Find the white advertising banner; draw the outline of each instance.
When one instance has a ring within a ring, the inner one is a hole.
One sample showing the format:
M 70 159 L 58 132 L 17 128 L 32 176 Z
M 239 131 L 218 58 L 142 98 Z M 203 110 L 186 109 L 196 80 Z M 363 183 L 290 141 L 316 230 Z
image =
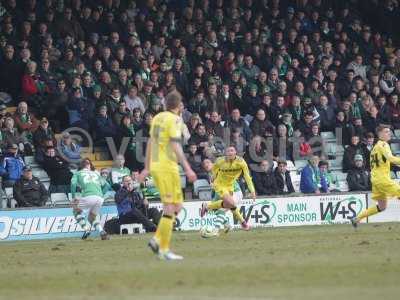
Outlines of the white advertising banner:
M 260 198 L 255 201 L 247 199 L 241 201 L 238 206 L 242 214 L 252 227 L 266 227 L 293 226 L 310 225 L 333 224 L 349 223 L 350 219 L 355 216 L 362 210 L 366 208 L 367 202 L 366 194 L 358 194 L 332 195 L 326 194 L 318 196 L 309 196 L 278 198 Z M 177 219 L 181 230 L 197 230 L 206 225 L 213 225 L 215 217 L 214 213 L 210 213 L 205 217 L 200 219 L 201 202 L 198 201 L 194 202 L 185 202 L 182 210 Z M 228 211 L 227 213 L 233 225 L 232 214 Z

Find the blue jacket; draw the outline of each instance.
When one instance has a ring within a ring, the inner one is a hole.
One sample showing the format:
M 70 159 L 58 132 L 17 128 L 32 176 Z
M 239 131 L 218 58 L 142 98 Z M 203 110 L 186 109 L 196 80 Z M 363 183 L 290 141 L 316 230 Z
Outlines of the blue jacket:
M 319 188 L 315 181 L 314 177 L 313 179 L 314 174 L 318 175 L 319 174 L 319 170 L 317 167 L 313 172 L 313 168 L 310 166 L 312 165 L 306 165 L 301 172 L 300 187 L 300 191 L 303 193 L 313 193 Z
M 61 152 L 69 159 L 81 159 L 80 148 L 80 146 L 76 144 L 72 144 L 69 146 L 65 145 L 62 140 L 61 145 Z
M 22 175 L 22 170 L 25 165 L 24 161 L 23 160 L 20 156 L 16 156 L 8 154 L 3 160 L 0 171 L 0 175 L 4 177 L 8 180 L 13 180 L 15 181 L 20 179 Z
M 115 195 L 115 201 L 117 205 L 117 209 L 118 213 L 119 216 L 127 214 L 135 208 L 136 208 L 140 209 L 143 205 L 143 198 L 141 194 L 135 190 L 130 192 L 126 189 L 123 186 Z

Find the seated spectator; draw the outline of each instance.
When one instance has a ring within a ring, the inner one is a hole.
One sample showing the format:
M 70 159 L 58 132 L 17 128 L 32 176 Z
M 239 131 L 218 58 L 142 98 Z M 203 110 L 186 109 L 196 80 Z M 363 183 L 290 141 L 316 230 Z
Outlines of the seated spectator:
M 59 149 L 61 154 L 64 158 L 70 165 L 70 167 L 76 166 L 76 162 L 77 164 L 81 159 L 81 149 L 79 145 L 74 143 L 72 140 L 71 136 L 68 132 L 64 132 L 62 136 Z
M 308 142 L 305 139 L 304 135 L 301 134 L 298 138 L 299 142 L 299 154 L 300 158 L 306 159 L 307 158 L 312 154 L 312 149 Z
M 56 154 L 56 149 L 51 146 L 47 148 L 42 165 L 44 169 L 50 178 L 50 182 L 49 193 L 64 193 L 68 194 L 70 190 L 70 184 L 73 173 L 69 169 L 68 164 L 63 158 Z
M 108 137 L 115 137 L 117 134 L 117 129 L 112 120 L 108 115 L 107 112 L 107 107 L 105 106 L 100 106 L 98 114 L 96 118 L 95 124 L 96 140 L 99 141 L 105 142 L 105 138 Z
M 130 87 L 128 91 L 128 94 L 123 97 L 125 98 L 123 98 L 126 103 L 126 107 L 131 111 L 133 111 L 135 109 L 139 109 L 142 114 L 144 114 L 145 110 L 142 99 L 138 97 L 138 92 L 137 87 L 133 85 L 133 86 Z
M 103 179 L 103 183 L 102 190 L 105 199 L 110 198 L 114 198 L 115 196 L 116 191 L 114 189 L 111 183 L 110 172 L 111 171 L 107 168 L 102 168 L 100 171 L 100 173 Z M 120 187 L 120 185 L 117 185 L 117 191 Z
M 3 179 L 3 187 L 11 187 L 16 181 L 20 179 L 22 174 L 22 170 L 25 164 L 22 158 L 18 153 L 18 146 L 15 144 L 10 144 L 7 148 L 6 154 L 3 160 L 1 167 L 0 174 Z
M 149 208 L 147 199 L 143 197 L 141 193 L 140 193 L 134 189 L 134 185 L 131 176 L 128 175 L 123 177 L 122 182 L 122 186 L 117 192 L 115 196 L 115 200 L 117 207 L 120 224 L 141 223 L 147 232 L 155 232 L 157 228 L 157 225 L 161 217 L 161 213 L 155 208 Z
M 201 173 L 201 163 L 202 165 L 201 157 L 198 153 L 197 145 L 194 143 L 190 143 L 188 149 L 187 159 L 193 171 L 198 175 Z
M 15 113 L 13 117 L 14 118 L 15 126 L 18 131 L 24 139 L 28 142 L 32 144 L 33 142 L 33 134 L 37 129 L 39 125 L 38 121 L 32 113 L 28 112 L 28 106 L 26 102 L 20 102 Z
M 19 207 L 35 207 L 44 206 L 48 200 L 49 196 L 48 192 L 45 187 L 40 181 L 39 179 L 33 176 L 31 168 L 29 166 L 25 166 L 23 170 L 23 174 L 21 178 L 16 181 L 13 187 L 13 196 L 17 203 Z
M 347 172 L 352 168 L 354 161 L 354 159 L 355 155 L 359 154 L 363 156 L 364 157 L 366 157 L 368 153 L 367 152 L 365 146 L 361 143 L 360 142 L 360 137 L 354 134 L 351 138 L 351 142 L 349 146 L 347 146 L 344 152 L 343 159 L 343 172 Z
M 230 129 L 231 133 L 236 130 L 240 133 L 240 134 L 245 140 L 245 141 L 249 142 L 251 137 L 251 131 L 248 125 L 245 120 L 241 116 L 240 110 L 238 109 L 233 109 L 230 116 L 225 123 L 225 127 Z
M 268 131 L 268 135 L 270 133 L 274 134 L 275 130 L 275 128 L 272 123 L 268 120 L 266 118 L 266 114 L 264 110 L 260 109 L 258 110 L 257 110 L 255 118 L 251 121 L 250 126 L 253 136 L 256 135 L 263 137 L 265 137 Z
M 7 145 L 12 144 L 16 144 L 21 154 L 25 154 L 28 155 L 32 153 L 32 150 L 30 145 L 26 140 L 26 139 L 21 136 L 18 131 L 14 126 L 14 121 L 11 117 L 7 117 L 5 120 L 4 127 L 2 131 L 2 134 L 4 141 Z
M 220 119 L 221 117 L 218 112 L 214 111 L 210 113 L 210 118 L 206 120 L 205 124 L 207 133 L 210 135 L 216 136 L 220 138 L 223 138 L 224 134 L 224 129 L 221 124 Z
M 128 116 L 130 117 L 131 116 L 131 112 L 127 109 L 125 101 L 120 101 L 116 110 L 113 114 L 112 116 L 114 124 L 121 124 L 123 117 Z
M 46 153 L 48 147 L 52 147 L 55 148 L 56 146 L 53 141 L 52 139 L 45 139 L 42 144 L 37 147 L 35 153 L 35 160 L 39 165 L 43 166 L 43 164 Z
M 329 193 L 331 185 L 330 174 L 329 176 L 328 171 L 329 165 L 327 161 L 320 161 L 318 165 L 319 171 L 319 175 L 320 179 L 319 184 L 320 188 L 319 189 L 321 193 Z
M 126 167 L 125 166 L 125 159 L 123 155 L 119 154 L 120 155 L 117 155 L 114 161 L 114 164 L 111 170 L 111 183 L 114 189 L 117 190 L 121 187 L 123 177 L 131 174 L 131 171 Z
M 35 147 L 37 147 L 42 144 L 45 141 L 43 140 L 52 139 L 54 144 L 56 144 L 56 141 L 55 136 L 53 130 L 49 127 L 49 123 L 47 119 L 48 118 L 43 118 L 40 120 L 40 124 L 38 128 L 33 134 L 33 143 Z
M 206 131 L 205 125 L 203 124 L 198 124 L 196 130 L 195 134 L 193 134 L 190 138 L 188 142 L 189 144 L 193 144 L 197 145 L 198 151 L 199 154 L 203 154 L 204 151 L 208 146 L 209 137 Z
M 354 163 L 352 168 L 348 171 L 347 178 L 346 178 L 349 188 L 350 191 L 370 191 L 371 189 L 370 172 L 364 168 L 364 161 L 362 155 L 358 154 L 354 156 Z
M 29 60 L 26 65 L 25 73 L 22 78 L 22 94 L 24 98 L 29 102 L 31 106 L 39 112 L 41 108 L 41 104 L 44 93 L 47 89 L 46 85 L 41 79 L 39 74 L 37 71 L 37 65 L 35 61 Z
M 275 195 L 279 194 L 279 192 L 275 177 L 271 169 L 267 160 L 262 160 L 259 165 L 259 169 L 257 171 L 253 172 L 253 180 L 257 195 Z
M 308 165 L 303 168 L 301 172 L 300 185 L 300 191 L 303 193 L 309 193 L 320 194 L 321 192 L 320 187 L 321 189 L 320 180 L 321 182 L 320 174 L 318 166 L 320 160 L 318 156 L 312 156 L 310 159 Z
M 274 175 L 278 190 L 279 195 L 280 194 L 285 194 L 294 193 L 295 191 L 294 187 L 293 186 L 291 178 L 290 173 L 287 169 L 287 164 L 286 160 L 279 160 L 277 166 L 274 171 Z
M 82 97 L 82 91 L 80 87 L 76 87 L 72 89 L 72 93 L 68 101 L 67 108 L 68 113 L 69 117 L 69 125 L 72 127 L 78 127 L 88 131 L 90 127 L 90 124 L 94 116 L 95 107 L 95 103 L 90 99 Z

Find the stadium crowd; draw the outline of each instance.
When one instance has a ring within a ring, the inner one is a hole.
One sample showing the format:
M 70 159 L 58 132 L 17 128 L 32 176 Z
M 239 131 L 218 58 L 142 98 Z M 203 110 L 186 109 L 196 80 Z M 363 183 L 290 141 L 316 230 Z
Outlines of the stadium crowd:
M 344 144 L 342 171 L 346 172 L 350 190 L 369 190 L 369 154 L 375 138 L 374 130 L 380 123 L 391 124 L 394 130 L 400 129 L 400 49 L 394 27 L 364 19 L 368 13 L 394 20 L 400 15 L 398 1 L 251 0 L 124 1 L 114 0 L 28 1 L 4 0 L 0 9 L 1 20 L 0 43 L 0 115 L 3 186 L 13 186 L 24 175 L 24 156 L 32 155 L 50 176 L 52 192 L 67 191 L 73 163 L 68 161 L 80 159 L 80 146 L 65 132 L 58 147 L 55 135 L 68 128 L 77 127 L 88 131 L 98 146 L 105 146 L 105 137 L 112 137 L 119 146 L 124 137 L 132 138 L 124 155 L 128 172 L 136 172 L 143 167 L 141 156 L 144 147 L 139 147 L 138 137 L 148 137 L 152 117 L 164 109 L 164 96 L 177 89 L 183 96 L 184 106 L 182 117 L 186 125 L 184 139 L 189 162 L 199 178 L 208 179 L 207 162 L 222 154 L 226 144 L 234 144 L 250 165 L 258 195 L 273 195 L 295 192 L 288 169 L 289 162 L 308 160 L 301 172 L 300 191 L 306 193 L 324 193 L 337 190 L 329 170 L 330 155 L 325 152 L 326 143 L 320 132 L 335 132 L 338 144 Z M 105 171 L 112 185 L 122 181 L 123 174 L 116 179 Z M 8 107 L 17 106 L 15 113 L 8 113 Z

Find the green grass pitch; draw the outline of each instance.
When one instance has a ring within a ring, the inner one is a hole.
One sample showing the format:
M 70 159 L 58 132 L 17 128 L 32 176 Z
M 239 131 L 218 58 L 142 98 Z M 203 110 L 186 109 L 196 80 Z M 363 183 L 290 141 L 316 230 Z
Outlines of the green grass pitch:
M 114 236 L 109 242 L 93 239 L 86 241 L 75 239 L 0 243 L 0 299 L 172 299 L 305 299 L 347 299 L 356 300 L 377 299 L 381 300 L 400 299 L 400 224 L 361 225 L 355 233 L 349 225 L 309 226 L 311 227 L 257 229 L 250 232 L 235 231 L 216 239 L 202 239 L 198 232 L 176 232 L 173 237 L 173 248 L 186 259 L 181 262 L 158 261 L 146 246 L 150 235 Z

